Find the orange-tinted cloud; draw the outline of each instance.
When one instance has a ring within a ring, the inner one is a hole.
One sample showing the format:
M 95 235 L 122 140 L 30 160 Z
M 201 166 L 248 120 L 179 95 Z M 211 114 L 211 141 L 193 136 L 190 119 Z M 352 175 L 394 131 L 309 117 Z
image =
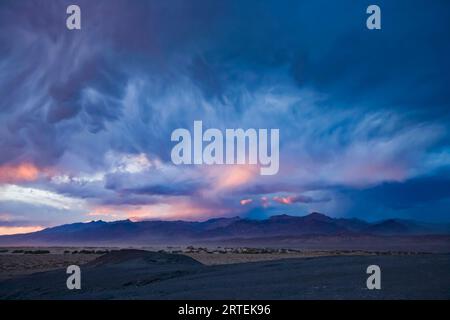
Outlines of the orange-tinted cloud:
M 257 176 L 259 175 L 259 170 L 257 166 L 253 165 L 231 165 L 229 166 L 215 166 L 210 169 L 209 175 L 213 177 L 215 185 L 214 186 L 215 191 L 220 191 L 225 190 L 234 189 L 249 183 Z
M 34 165 L 30 163 L 24 163 L 16 165 L 6 165 L 0 166 L 0 183 L 12 183 L 28 181 L 33 181 L 37 179 L 39 175 L 39 169 Z
M 39 226 L 0 226 L 0 235 L 10 235 L 17 234 L 34 232 L 39 231 L 44 229 L 43 227 Z

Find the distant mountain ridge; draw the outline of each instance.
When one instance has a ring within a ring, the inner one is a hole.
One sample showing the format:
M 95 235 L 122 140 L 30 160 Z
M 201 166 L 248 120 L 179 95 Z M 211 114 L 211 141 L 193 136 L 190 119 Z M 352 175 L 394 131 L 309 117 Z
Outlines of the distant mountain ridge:
M 316 212 L 303 216 L 276 215 L 264 220 L 253 220 L 239 217 L 225 218 L 216 218 L 200 222 L 180 221 L 146 221 L 134 222 L 127 220 L 108 222 L 99 220 L 86 223 L 78 223 L 63 225 L 32 233 L 16 235 L 0 236 L 0 245 L 69 245 L 92 244 L 104 245 L 123 244 L 164 244 L 209 241 L 232 239 L 243 239 L 304 236 L 310 235 L 323 236 L 349 236 L 362 235 L 381 236 L 450 235 L 450 225 L 438 225 L 422 223 L 408 220 L 392 219 L 371 223 L 359 219 L 333 218 Z

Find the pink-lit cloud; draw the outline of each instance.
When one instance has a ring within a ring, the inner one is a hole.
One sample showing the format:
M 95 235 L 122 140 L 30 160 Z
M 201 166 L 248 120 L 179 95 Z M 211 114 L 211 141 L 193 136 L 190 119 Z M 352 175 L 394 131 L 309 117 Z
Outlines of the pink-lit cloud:
M 247 184 L 259 176 L 259 170 L 257 166 L 253 165 L 232 165 L 230 166 L 214 166 L 209 169 L 209 176 L 213 178 L 215 190 L 220 191 L 232 190 Z
M 159 219 L 166 220 L 203 220 L 211 217 L 213 212 L 215 216 L 222 216 L 230 214 L 230 209 L 221 207 L 212 208 L 208 206 L 190 199 L 188 197 L 184 198 L 175 197 L 173 198 L 164 200 L 163 202 L 145 205 L 110 205 L 96 206 L 86 214 L 90 217 L 107 220 L 112 220 L 129 219 L 133 221 L 138 221 Z
M 241 201 L 240 199 L 240 204 L 244 206 L 252 203 L 253 201 L 253 199 L 242 199 Z
M 293 197 L 290 196 L 286 197 L 274 196 L 273 199 L 274 201 L 279 203 L 282 204 L 290 205 L 290 204 L 294 203 L 294 201 Z
M 29 181 L 33 181 L 37 179 L 39 175 L 40 171 L 36 166 L 31 163 L 21 163 L 23 164 L 11 165 L 6 165 L 0 166 L 0 183 L 13 183 Z
M 265 196 L 264 196 L 260 198 L 262 207 L 266 208 L 267 207 L 269 206 L 269 198 Z
M 298 194 L 297 195 L 279 196 L 275 196 L 273 197 L 273 201 L 278 202 L 276 203 L 287 205 L 291 205 L 297 203 L 311 203 L 322 202 L 326 202 L 330 200 L 328 197 L 318 198 L 316 199 L 312 197 L 304 195 Z

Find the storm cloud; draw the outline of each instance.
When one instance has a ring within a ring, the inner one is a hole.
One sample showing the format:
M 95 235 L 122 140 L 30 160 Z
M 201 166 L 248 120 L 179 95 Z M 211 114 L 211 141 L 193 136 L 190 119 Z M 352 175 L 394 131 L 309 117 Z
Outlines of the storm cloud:
M 448 222 L 448 193 L 444 183 L 449 179 L 450 149 L 450 93 L 448 89 L 450 70 L 449 56 L 450 4 L 445 1 L 377 1 L 383 12 L 383 30 L 370 31 L 365 28 L 366 2 L 344 1 L 180 1 L 81 1 L 82 30 L 69 31 L 65 27 L 67 1 L 1 1 L 0 14 L 0 214 L 12 221 L 19 216 L 24 225 L 44 226 L 98 218 L 107 220 L 125 218 L 206 219 L 213 216 L 236 215 L 259 217 L 280 213 L 299 214 L 315 210 L 334 216 L 353 216 L 375 219 L 379 216 L 412 218 Z M 205 128 L 280 128 L 280 171 L 274 177 L 260 176 L 253 166 L 174 166 L 170 160 L 170 133 L 177 128 L 192 128 L 194 120 L 202 120 Z M 63 199 L 74 206 L 51 207 L 44 202 L 18 196 L 19 190 L 38 190 L 44 198 Z

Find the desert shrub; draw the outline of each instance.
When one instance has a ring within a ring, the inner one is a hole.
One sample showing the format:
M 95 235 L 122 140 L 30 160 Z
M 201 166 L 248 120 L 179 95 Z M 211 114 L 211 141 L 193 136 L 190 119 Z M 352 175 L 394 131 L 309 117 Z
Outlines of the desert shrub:
M 107 250 L 97 250 L 96 249 L 95 254 L 105 254 L 110 252 Z
M 79 252 L 81 254 L 93 254 L 96 252 L 93 250 L 86 250 L 84 249 Z
M 24 254 L 48 254 L 51 252 L 48 250 L 28 250 L 24 251 Z
M 25 252 L 23 251 L 25 250 L 13 250 L 12 253 L 16 254 L 21 253 Z
M 6 253 L 10 250 L 7 249 L 0 249 L 0 253 Z
M 71 252 L 73 253 L 71 254 L 78 254 L 78 251 L 76 250 Z

